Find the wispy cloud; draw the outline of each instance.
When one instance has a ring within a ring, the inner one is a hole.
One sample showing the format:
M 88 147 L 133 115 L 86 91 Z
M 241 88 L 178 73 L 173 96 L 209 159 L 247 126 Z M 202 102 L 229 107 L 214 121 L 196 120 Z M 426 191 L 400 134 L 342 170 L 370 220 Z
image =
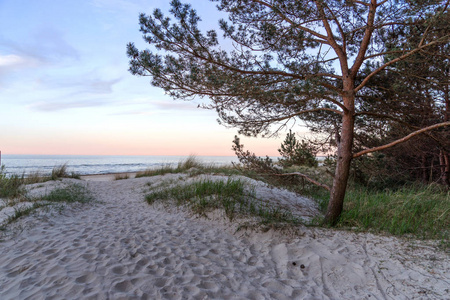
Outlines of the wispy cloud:
M 106 94 L 112 93 L 112 86 L 122 79 L 118 78 L 116 79 L 108 80 L 90 79 L 74 81 L 71 81 L 67 79 L 54 81 L 40 80 L 40 83 L 45 90 L 52 90 L 56 91 L 60 90 L 60 95 L 57 99 L 40 101 L 29 105 L 28 107 L 33 110 L 37 111 L 52 112 L 64 110 L 102 106 L 107 105 L 111 105 L 113 101 L 104 99 Z
M 0 55 L 0 75 L 2 74 L 6 74 L 11 71 L 19 69 L 30 65 L 34 65 L 36 63 L 30 59 L 24 56 L 13 54 L 9 54 L 7 55 Z
M 121 78 L 117 78 L 106 80 L 97 78 L 96 76 L 89 74 L 84 74 L 75 78 L 66 76 L 61 78 L 45 78 L 40 81 L 47 86 L 47 88 L 57 89 L 61 89 L 70 90 L 69 96 L 72 96 L 82 94 L 109 94 L 113 92 L 113 86 L 118 83 L 123 79 Z
M 158 114 L 156 113 L 158 112 L 145 110 L 136 109 L 134 110 L 128 110 L 115 113 L 110 114 L 110 115 L 115 116 L 119 116 L 136 115 L 143 115 L 148 116 Z
M 16 42 L 5 38 L 0 35 L 0 48 L 4 49 L 3 52 L 9 53 L 6 55 L 13 55 L 18 56 L 44 64 L 55 63 L 63 59 L 73 59 L 77 60 L 80 56 L 78 51 L 66 41 L 62 32 L 52 27 L 46 27 L 44 28 L 40 28 L 30 35 L 30 37 L 22 42 Z
M 3 86 L 4 80 L 10 78 L 10 75 L 23 69 L 36 67 L 39 63 L 39 62 L 29 57 L 19 55 L 15 54 L 10 54 L 6 55 L 0 55 L 0 90 Z
M 192 102 L 178 101 L 153 101 L 152 100 L 151 105 L 157 109 L 162 110 L 199 110 L 198 105 L 198 104 Z
M 19 66 L 25 64 L 26 60 L 22 57 L 17 55 L 3 55 L 5 56 L 0 55 L 0 68 L 7 67 L 15 66 Z
M 78 108 L 84 108 L 101 106 L 108 105 L 107 101 L 98 99 L 97 100 L 87 99 L 86 100 L 70 101 L 59 101 L 53 100 L 47 101 L 43 101 L 29 105 L 30 109 L 39 111 L 48 112 L 53 112 L 71 109 Z

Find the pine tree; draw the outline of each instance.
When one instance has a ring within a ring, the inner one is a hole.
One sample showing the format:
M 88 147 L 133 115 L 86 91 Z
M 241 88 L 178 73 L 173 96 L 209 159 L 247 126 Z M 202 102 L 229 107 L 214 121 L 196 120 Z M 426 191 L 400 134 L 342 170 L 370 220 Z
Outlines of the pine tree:
M 178 99 L 191 99 L 195 96 L 207 98 L 212 102 L 206 106 L 217 111 L 222 124 L 238 128 L 241 134 L 251 135 L 266 134 L 278 129 L 291 119 L 304 119 L 311 123 L 320 123 L 323 118 L 334 120 L 337 150 L 336 167 L 325 222 L 334 224 L 341 214 L 352 159 L 371 152 L 384 149 L 405 141 L 418 134 L 437 128 L 450 125 L 449 121 L 436 123 L 417 130 L 404 137 L 385 145 L 359 151 L 355 149 L 354 138 L 358 130 L 359 122 L 367 116 L 367 112 L 361 110 L 357 97 L 371 80 L 382 71 L 418 52 L 450 41 L 450 24 L 445 24 L 447 35 L 436 37 L 429 36 L 426 24 L 437 22 L 438 16 L 448 10 L 449 1 L 366 0 L 212 0 L 218 3 L 218 9 L 227 13 L 230 21 L 220 20 L 220 26 L 224 37 L 234 44 L 234 50 L 226 51 L 220 47 L 218 33 L 212 29 L 203 34 L 199 28 L 200 18 L 190 4 L 183 4 L 178 0 L 172 0 L 170 12 L 175 19 L 174 23 L 157 8 L 152 15 L 141 14 L 139 20 L 144 38 L 155 50 L 138 50 L 133 43 L 128 44 L 127 52 L 130 59 L 130 70 L 132 74 L 151 77 L 153 85 L 164 89 L 168 95 Z M 403 38 L 399 33 L 403 29 L 417 26 L 420 31 L 421 40 L 414 43 L 397 43 L 400 48 L 386 49 L 383 42 L 385 36 Z M 396 54 L 395 58 L 383 60 L 380 65 L 370 64 L 388 58 L 388 54 Z M 363 69 L 370 69 L 362 78 Z M 274 124 L 281 124 L 272 130 Z

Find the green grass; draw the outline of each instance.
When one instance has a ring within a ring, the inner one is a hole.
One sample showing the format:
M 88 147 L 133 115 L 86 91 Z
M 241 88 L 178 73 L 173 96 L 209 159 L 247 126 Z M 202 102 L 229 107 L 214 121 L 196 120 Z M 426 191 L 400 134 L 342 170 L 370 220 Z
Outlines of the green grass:
M 64 165 L 57 166 L 53 168 L 50 178 L 52 179 L 50 180 L 56 180 L 62 178 L 71 178 L 80 179 L 80 175 L 73 172 L 69 173 L 68 174 L 67 168 L 67 164 L 62 164 Z
M 248 188 L 242 180 L 229 178 L 227 181 L 217 180 L 203 180 L 187 184 L 172 186 L 173 187 L 158 188 L 145 197 L 149 204 L 153 204 L 157 201 L 171 200 L 175 202 L 177 206 L 185 205 L 191 209 L 194 213 L 205 216 L 207 212 L 217 209 L 223 209 L 227 218 L 232 221 L 238 218 L 242 218 L 252 217 L 256 219 L 258 224 L 262 225 L 293 224 L 299 224 L 300 220 L 294 217 L 290 213 L 279 208 L 269 206 L 256 199 L 254 190 Z
M 444 188 L 436 185 L 432 185 L 426 186 L 417 184 L 415 185 L 408 185 L 396 191 L 373 191 L 363 188 L 349 188 L 347 192 L 344 204 L 344 210 L 336 227 L 351 227 L 358 230 L 369 230 L 377 232 L 387 232 L 394 235 L 413 235 L 420 238 L 431 239 L 440 239 L 448 241 L 450 232 L 450 192 Z
M 17 175 L 7 176 L 5 172 L 5 166 L 1 166 L 0 169 L 0 198 L 11 198 L 18 197 L 24 193 L 23 185 L 24 181 L 24 177 L 23 175 L 21 176 Z
M 18 219 L 22 217 L 30 214 L 40 208 L 52 206 L 56 204 L 69 203 L 87 203 L 93 201 L 94 199 L 90 192 L 84 186 L 77 184 L 71 184 L 64 187 L 55 189 L 48 194 L 41 197 L 31 199 L 27 199 L 28 202 L 34 203 L 30 206 L 15 209 L 14 214 L 9 217 L 3 224 L 0 224 L 0 230 L 5 230 L 6 226 L 12 223 Z M 13 205 L 15 203 L 10 203 Z
M 189 172 L 191 176 L 195 176 L 201 174 L 213 174 L 234 175 L 239 174 L 239 171 L 230 166 L 216 167 L 212 165 L 208 166 L 203 164 L 196 159 L 195 156 L 190 156 L 184 161 L 180 162 L 175 166 L 168 164 L 163 166 L 159 168 L 150 169 L 140 172 L 136 173 L 136 178 L 143 177 L 148 177 L 169 174 L 185 173 Z
M 64 202 L 65 203 L 75 203 L 73 202 L 85 203 L 93 201 L 93 197 L 87 189 L 83 186 L 79 184 L 71 184 L 63 188 L 59 188 L 55 189 L 48 194 L 37 199 L 40 201 L 46 201 L 58 203 Z
M 450 233 L 450 192 L 445 186 L 434 185 L 408 184 L 397 190 L 374 190 L 349 182 L 345 199 L 343 212 L 336 227 L 360 231 L 367 231 L 388 233 L 397 236 L 412 236 L 422 239 L 436 239 L 441 240 L 450 247 L 449 237 Z M 245 175 L 268 183 L 278 187 L 285 188 L 316 200 L 322 212 L 325 213 L 329 199 L 329 192 L 304 181 L 300 177 L 284 178 L 271 177 L 265 176 L 261 177 L 256 174 L 246 173 Z M 295 167 L 284 171 L 289 172 L 298 171 L 309 174 L 315 179 L 322 182 L 326 182 L 331 185 L 329 172 L 324 168 L 319 167 L 314 170 Z M 321 224 L 322 220 L 316 219 L 313 223 L 317 225 Z
M 0 166 L 0 198 L 14 198 L 22 196 L 25 194 L 25 189 L 24 191 L 23 185 L 27 184 L 40 183 L 48 181 L 55 180 L 62 178 L 74 178 L 78 179 L 81 177 L 79 175 L 73 172 L 69 174 L 67 171 L 67 167 L 65 164 L 60 166 L 54 167 L 50 176 L 43 175 L 38 172 L 31 173 L 29 176 L 13 174 L 14 175 L 7 176 L 5 170 L 5 166 Z

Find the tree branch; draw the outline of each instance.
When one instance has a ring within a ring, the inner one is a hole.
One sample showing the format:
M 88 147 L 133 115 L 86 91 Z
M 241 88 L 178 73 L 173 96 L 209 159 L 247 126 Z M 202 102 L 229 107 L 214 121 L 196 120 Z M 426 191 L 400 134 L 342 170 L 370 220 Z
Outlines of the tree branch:
M 339 115 L 343 115 L 343 112 L 330 108 L 318 108 L 314 109 L 306 110 L 296 112 L 292 114 L 286 116 L 275 118 L 269 118 L 262 120 L 257 120 L 251 121 L 247 120 L 243 121 L 238 121 L 234 122 L 237 124 L 260 123 L 274 122 L 278 122 L 293 118 L 303 114 L 314 112 L 323 111 L 328 111 L 333 112 Z
M 292 176 L 294 175 L 299 176 L 306 179 L 308 181 L 312 183 L 329 191 L 331 191 L 331 189 L 330 187 L 315 180 L 311 178 L 304 174 L 298 172 L 294 172 L 292 173 L 278 174 L 274 174 L 272 175 L 279 176 Z
M 280 12 L 272 5 L 264 1 L 258 0 L 254 0 L 252 1 L 261 4 L 259 5 L 265 6 L 269 8 L 275 13 L 276 13 L 284 20 L 293 26 L 299 29 L 309 33 L 317 37 L 322 40 L 322 43 L 324 43 L 328 44 L 328 40 L 327 37 L 321 34 L 306 27 L 300 25 L 291 20 L 286 16 Z
M 359 86 L 355 88 L 354 92 L 356 93 L 357 92 L 364 87 L 371 78 L 387 67 L 412 55 L 417 52 L 423 49 L 439 43 L 442 41 L 440 40 L 445 40 L 449 38 L 450 36 L 448 35 L 441 38 L 431 42 L 425 45 L 418 47 L 403 55 L 384 64 L 375 70 L 371 73 L 363 80 Z
M 336 54 L 339 58 L 340 63 L 342 72 L 343 72 L 343 76 L 345 76 L 344 71 L 347 72 L 348 68 L 347 58 L 343 48 L 337 43 L 335 38 L 331 27 L 326 16 L 324 9 L 322 5 L 319 1 L 315 1 L 318 11 L 322 19 L 322 22 L 327 33 L 327 37 L 326 38 L 330 45 L 334 50 Z
M 441 123 L 429 126 L 419 130 L 413 132 L 406 136 L 402 138 L 385 145 L 372 148 L 361 151 L 353 155 L 353 159 L 366 154 L 386 149 L 398 144 L 401 143 L 408 141 L 408 140 L 417 135 L 437 128 L 446 126 L 450 126 L 450 121 Z
M 353 65 L 350 70 L 350 74 L 354 79 L 364 60 L 364 58 L 370 43 L 370 41 L 374 28 L 373 26 L 375 21 L 376 7 L 376 1 L 372 0 L 369 6 L 369 12 L 367 18 L 367 24 L 365 30 L 364 36 L 361 42 L 357 56 Z

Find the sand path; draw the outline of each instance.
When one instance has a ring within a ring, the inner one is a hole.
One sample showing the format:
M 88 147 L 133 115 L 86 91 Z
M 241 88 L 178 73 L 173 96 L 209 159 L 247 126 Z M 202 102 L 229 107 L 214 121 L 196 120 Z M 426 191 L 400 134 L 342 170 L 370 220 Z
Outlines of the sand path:
M 143 201 L 148 182 L 161 180 L 155 177 L 105 182 L 84 182 L 101 202 L 69 208 L 48 218 L 34 218 L 31 222 L 32 226 L 13 238 L 0 243 L 0 299 L 7 299 L 383 299 L 450 299 L 449 256 L 428 246 L 418 245 L 412 248 L 396 238 L 307 228 L 299 229 L 300 237 L 288 237 L 276 232 L 258 233 L 251 232 L 235 234 L 232 230 L 210 220 L 198 219 L 180 211 L 167 211 L 149 206 Z

